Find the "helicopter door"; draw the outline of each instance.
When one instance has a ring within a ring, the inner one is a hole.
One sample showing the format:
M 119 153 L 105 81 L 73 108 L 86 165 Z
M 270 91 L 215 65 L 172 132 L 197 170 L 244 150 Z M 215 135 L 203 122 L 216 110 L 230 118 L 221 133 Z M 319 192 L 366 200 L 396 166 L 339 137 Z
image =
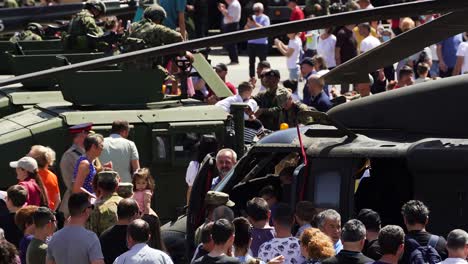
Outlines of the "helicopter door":
M 293 179 L 293 197 L 297 202 L 301 200 L 307 200 L 313 202 L 316 208 L 323 209 L 334 209 L 340 212 L 343 218 L 347 218 L 353 214 L 354 180 L 353 176 L 361 163 L 358 159 L 328 158 L 314 158 L 309 157 L 309 163 L 306 168 L 303 164 L 296 168 Z
M 201 225 L 204 221 L 206 212 L 204 202 L 206 194 L 211 188 L 212 180 L 217 174 L 216 161 L 213 153 L 206 156 L 201 165 L 192 187 L 187 215 L 187 241 L 194 241 L 194 234 L 197 227 Z M 192 247 L 195 245 L 190 245 L 188 246 Z

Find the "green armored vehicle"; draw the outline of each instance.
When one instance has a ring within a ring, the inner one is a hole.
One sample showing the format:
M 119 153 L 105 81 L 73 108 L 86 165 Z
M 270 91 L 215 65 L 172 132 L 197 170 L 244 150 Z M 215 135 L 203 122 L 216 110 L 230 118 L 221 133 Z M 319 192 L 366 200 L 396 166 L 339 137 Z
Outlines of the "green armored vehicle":
M 232 122 L 228 113 L 216 106 L 206 105 L 199 101 L 175 96 L 169 97 L 162 93 L 163 74 L 155 72 L 130 72 L 119 70 L 94 70 L 63 74 L 59 80 L 65 102 L 38 104 L 26 110 L 0 118 L 0 156 L 4 159 L 0 163 L 0 167 L 5 174 L 0 183 L 0 188 L 4 189 L 16 182 L 15 172 L 8 167 L 8 161 L 16 159 L 28 152 L 30 147 L 35 144 L 47 145 L 55 149 L 59 161 L 61 155 L 71 144 L 67 131 L 70 126 L 88 122 L 93 122 L 93 131 L 107 135 L 114 120 L 127 120 L 132 126 L 130 139 L 136 143 L 139 153 L 141 166 L 149 167 L 156 180 L 156 186 L 153 207 L 164 222 L 175 217 L 175 208 L 185 206 L 185 170 L 192 157 L 192 146 L 204 135 L 208 134 L 216 137 L 220 144 L 233 146 L 234 139 L 226 136 Z M 206 61 L 200 62 L 201 55 L 196 54 L 196 64 L 201 75 L 211 80 L 212 87 L 222 87 L 214 90 L 220 98 L 232 95 L 228 89 L 218 85 L 221 81 Z

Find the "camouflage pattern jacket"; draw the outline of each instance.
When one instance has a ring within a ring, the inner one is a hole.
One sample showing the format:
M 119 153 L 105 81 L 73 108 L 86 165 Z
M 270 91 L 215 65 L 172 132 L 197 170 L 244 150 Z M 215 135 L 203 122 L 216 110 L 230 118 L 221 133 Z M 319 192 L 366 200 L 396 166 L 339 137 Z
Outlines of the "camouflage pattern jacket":
M 9 39 L 10 42 L 15 43 L 19 41 L 42 41 L 42 37 L 36 34 L 29 30 L 27 30 L 13 36 Z
M 117 193 L 113 193 L 112 195 L 104 197 L 99 200 L 95 202 L 95 207 L 91 213 L 86 226 L 88 229 L 96 233 L 98 236 L 104 231 L 108 228 L 114 225 L 118 221 L 117 214 L 117 208 L 118 204 L 123 198 L 117 195 Z
M 75 15 L 70 22 L 68 32 L 69 35 L 74 36 L 85 36 L 88 34 L 95 36 L 102 36 L 104 32 L 96 23 L 94 16 L 89 11 L 84 9 Z
M 298 101 L 294 101 L 290 109 L 286 110 L 287 109 L 284 109 L 280 112 L 279 123 L 286 123 L 288 124 L 290 128 L 292 128 L 299 124 L 301 124 L 305 125 L 310 123 L 314 121 L 310 114 L 309 113 L 314 111 L 308 106 Z
M 182 41 L 182 36 L 177 32 L 169 28 L 159 24 L 154 23 L 146 18 L 140 21 L 133 23 L 128 31 L 124 36 L 124 40 L 122 46 L 123 52 L 128 52 L 165 45 Z M 162 58 L 143 58 L 132 62 L 126 63 L 123 67 L 133 69 L 153 69 L 162 64 Z
M 279 129 L 279 115 L 281 111 L 281 107 L 278 104 L 276 97 L 277 94 L 286 92 L 286 88 L 281 86 L 277 86 L 279 87 L 273 92 L 268 89 L 268 90 L 259 93 L 252 98 L 257 102 L 260 109 L 262 109 L 262 114 L 257 118 L 261 121 L 265 128 L 275 131 Z

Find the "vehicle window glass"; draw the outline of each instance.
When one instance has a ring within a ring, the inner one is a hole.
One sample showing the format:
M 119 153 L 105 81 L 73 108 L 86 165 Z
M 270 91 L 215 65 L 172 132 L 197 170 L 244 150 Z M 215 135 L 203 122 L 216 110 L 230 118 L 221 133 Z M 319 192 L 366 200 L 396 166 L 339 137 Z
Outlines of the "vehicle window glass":
M 341 175 L 337 172 L 323 172 L 318 174 L 317 174 L 315 178 L 314 199 L 316 206 L 323 208 L 339 208 L 340 198 L 341 179 Z

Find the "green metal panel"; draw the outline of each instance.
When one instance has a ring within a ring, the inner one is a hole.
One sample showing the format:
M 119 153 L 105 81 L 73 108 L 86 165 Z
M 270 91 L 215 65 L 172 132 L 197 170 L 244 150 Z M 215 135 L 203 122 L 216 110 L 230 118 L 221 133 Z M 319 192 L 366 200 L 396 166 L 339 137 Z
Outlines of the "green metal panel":
M 226 120 L 228 115 L 225 111 L 218 107 L 210 105 L 201 105 L 203 106 L 181 107 L 165 109 L 154 109 L 132 110 L 125 110 L 89 111 L 82 111 L 64 112 L 62 114 L 68 125 L 73 125 L 80 124 L 84 122 L 92 122 L 95 124 L 110 124 L 114 120 L 126 120 L 131 123 L 158 123 L 181 122 L 193 121 L 198 122 L 201 120 L 211 121 L 209 120 Z
M 68 63 L 75 63 L 104 57 L 104 53 L 77 53 L 75 54 L 47 54 L 25 55 L 19 55 L 9 54 L 9 58 L 11 70 L 14 75 L 20 75 L 65 65 Z M 30 89 L 35 88 L 43 88 L 55 89 L 54 86 L 57 82 L 56 77 L 50 77 L 36 80 L 23 82 L 24 86 Z
M 198 53 L 193 54 L 194 58 L 193 66 L 210 87 L 216 96 L 220 98 L 228 97 L 233 95 L 232 92 L 228 89 L 226 85 L 216 73 L 213 68 L 208 62 L 202 54 Z
M 23 91 L 14 92 L 9 94 L 11 98 L 11 103 L 14 105 L 32 105 L 47 102 L 60 102 L 64 101 L 61 91 L 36 91 L 32 92 L 23 90 Z
M 60 85 L 65 99 L 78 105 L 124 105 L 137 104 L 141 105 L 150 102 L 161 101 L 164 96 L 162 93 L 162 84 L 164 76 L 161 71 L 154 71 L 142 72 L 115 70 L 97 70 L 95 71 L 81 71 L 74 73 L 68 73 L 58 76 Z

